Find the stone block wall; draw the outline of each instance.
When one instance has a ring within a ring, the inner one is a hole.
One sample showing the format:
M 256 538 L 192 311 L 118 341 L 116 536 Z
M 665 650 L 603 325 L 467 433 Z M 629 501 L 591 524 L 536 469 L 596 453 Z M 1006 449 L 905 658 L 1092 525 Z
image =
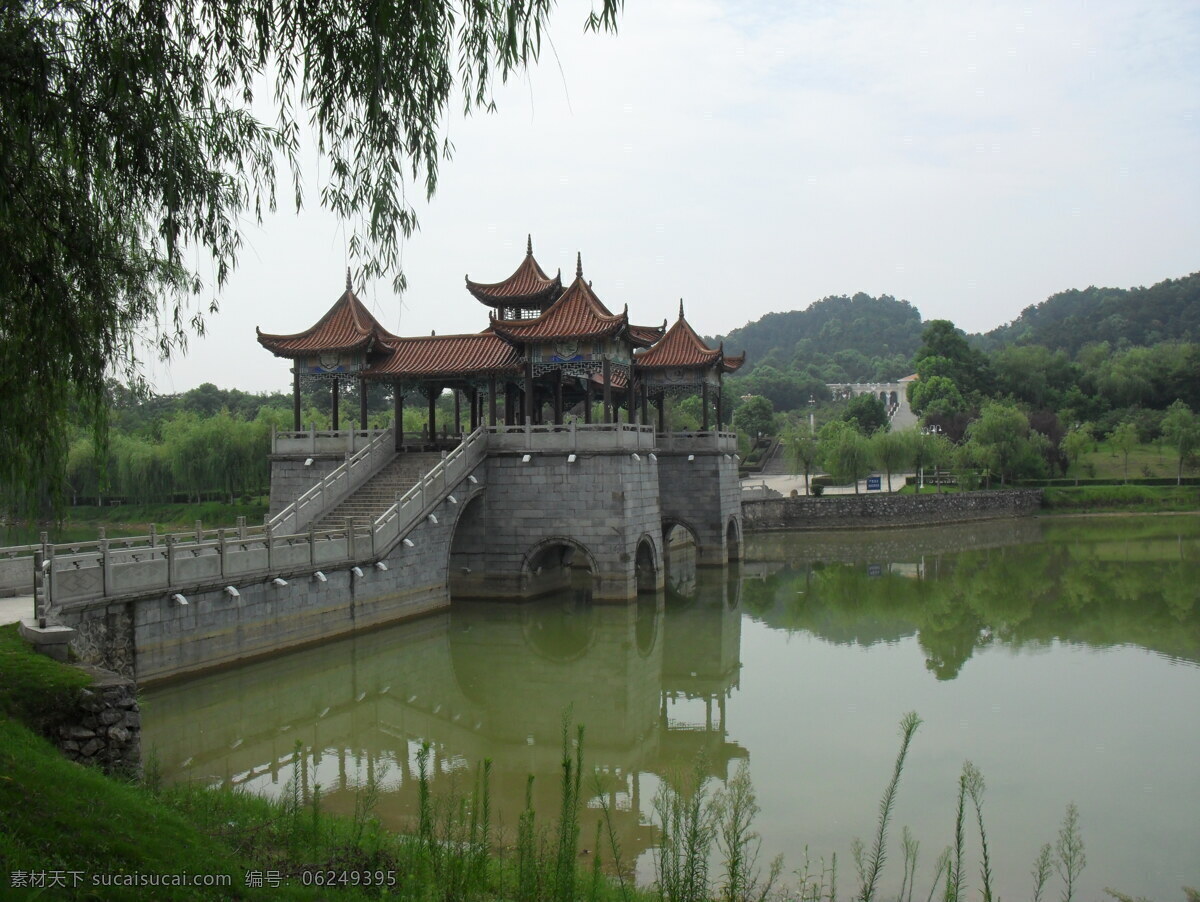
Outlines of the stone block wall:
M 637 596 L 635 565 L 638 544 L 645 538 L 654 549 L 656 589 L 662 587 L 662 541 L 657 468 L 647 454 L 617 453 L 577 453 L 575 462 L 568 462 L 567 453 L 533 453 L 528 464 L 519 453 L 490 455 L 486 462 L 487 491 L 465 514 L 451 550 L 451 570 L 455 594 L 517 598 L 532 594 L 531 565 L 540 549 L 559 543 L 576 548 L 593 570 L 593 598 L 602 601 L 625 601 Z M 572 567 L 586 562 L 574 560 Z
M 464 481 L 455 491 L 458 505 L 445 501 L 435 510 L 436 524 L 426 517 L 409 533 L 412 548 L 400 542 L 382 559 L 388 570 L 379 570 L 370 562 L 360 563 L 361 578 L 346 563 L 330 564 L 321 569 L 326 581 L 321 581 L 307 565 L 242 582 L 232 580 L 240 595 L 228 595 L 223 582 L 186 589 L 186 606 L 171 599 L 172 590 L 115 605 L 63 607 L 57 620 L 80 631 L 72 647 L 81 661 L 133 675 L 144 684 L 324 640 L 370 626 L 415 617 L 448 606 L 449 545 L 459 516 L 483 485 L 474 488 Z M 277 576 L 287 581 L 287 586 L 276 586 L 271 580 Z
M 141 722 L 136 693 L 138 688 L 132 680 L 110 672 L 88 667 L 94 678 L 92 685 L 82 691 L 76 707 L 57 728 L 57 745 L 69 759 L 98 766 L 107 773 L 140 773 L 141 753 L 140 746 Z
M 729 522 L 734 522 L 737 536 L 741 536 L 742 502 L 736 458 L 720 453 L 661 453 L 657 454 L 663 521 L 685 524 L 694 534 L 697 545 L 697 562 L 701 565 L 721 566 L 731 559 L 741 560 L 741 542 L 731 549 L 728 543 Z
M 298 495 L 302 494 L 321 480 L 345 461 L 345 455 L 317 454 L 309 455 L 303 454 L 298 456 L 286 455 L 273 455 L 270 460 L 271 466 L 270 492 L 268 516 L 272 517 L 293 502 Z M 305 466 L 304 461 L 310 457 L 314 460 L 311 466 Z
M 1041 508 L 1042 490 L 1009 490 L 917 495 L 889 495 L 871 494 L 789 498 L 743 502 L 742 507 L 746 530 L 811 529 L 911 526 L 1027 515 Z

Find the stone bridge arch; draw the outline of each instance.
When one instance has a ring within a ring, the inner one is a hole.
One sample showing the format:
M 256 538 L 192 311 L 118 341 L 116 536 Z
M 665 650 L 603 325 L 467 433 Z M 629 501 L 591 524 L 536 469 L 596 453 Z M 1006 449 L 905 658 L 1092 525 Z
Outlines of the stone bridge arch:
M 582 543 L 568 536 L 556 535 L 544 538 L 533 545 L 524 554 L 520 569 L 520 585 L 522 597 L 533 597 L 571 588 L 585 588 L 574 578 L 585 568 L 589 575 L 586 586 L 589 596 L 599 574 L 599 565 L 594 554 Z

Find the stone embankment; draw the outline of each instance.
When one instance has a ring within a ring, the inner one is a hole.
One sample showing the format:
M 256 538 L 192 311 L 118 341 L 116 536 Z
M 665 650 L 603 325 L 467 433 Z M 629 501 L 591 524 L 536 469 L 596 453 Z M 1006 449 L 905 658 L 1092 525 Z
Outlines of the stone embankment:
M 1034 514 L 1042 505 L 1042 490 L 1007 490 L 915 495 L 848 495 L 786 498 L 744 501 L 742 505 L 745 530 L 752 531 L 920 526 Z
M 94 677 L 92 685 L 82 691 L 75 708 L 58 727 L 57 745 L 68 759 L 98 766 L 105 772 L 137 773 L 141 768 L 140 748 L 141 722 L 134 681 L 97 668 L 85 667 Z

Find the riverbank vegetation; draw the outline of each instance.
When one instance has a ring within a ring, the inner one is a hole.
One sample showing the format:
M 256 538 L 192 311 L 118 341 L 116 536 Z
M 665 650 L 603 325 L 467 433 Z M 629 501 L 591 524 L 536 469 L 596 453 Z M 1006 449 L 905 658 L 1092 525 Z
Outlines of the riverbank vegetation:
M 85 680 L 73 669 L 36 656 L 7 627 L 0 634 L 0 804 L 8 814 L 0 834 L 0 868 L 9 898 L 154 899 L 434 899 L 595 900 L 696 902 L 770 899 L 827 902 L 837 898 L 884 899 L 884 874 L 904 902 L 914 898 L 965 899 L 968 881 L 993 897 L 982 774 L 968 762 L 954 784 L 957 801 L 956 829 L 935 857 L 905 828 L 896 839 L 892 819 L 908 751 L 921 722 L 911 713 L 900 724 L 900 747 L 866 840 L 856 844 L 848 860 L 812 858 L 805 849 L 798 862 L 759 861 L 760 841 L 752 826 L 759 809 L 745 761 L 723 785 L 715 785 L 704 763 L 662 782 L 653 803 L 652 883 L 639 887 L 613 830 L 605 775 L 587 771 L 585 732 L 564 722 L 558 811 L 534 811 L 532 785 L 516 825 L 499 824 L 491 810 L 488 762 L 479 763 L 472 777 L 443 797 L 432 794 L 429 749 L 418 753 L 419 802 L 410 834 L 385 831 L 374 812 L 384 774 L 375 773 L 360 786 L 352 815 L 335 816 L 322 811 L 319 786 L 302 792 L 295 779 L 287 783 L 277 801 L 196 785 L 163 786 L 151 761 L 141 779 L 111 777 L 67 761 L 39 733 L 60 720 Z M 1072 899 L 1072 886 L 1086 862 L 1078 812 L 1070 804 L 1057 836 L 1032 864 L 1029 897 Z M 190 875 L 192 886 L 129 885 L 136 875 Z M 41 888 L 52 874 L 61 874 L 67 886 Z M 224 881 L 220 887 L 194 885 L 196 879 Z
M 902 390 L 918 419 L 914 428 L 947 439 L 932 466 L 977 474 L 981 486 L 1055 477 L 1119 479 L 1122 483 L 1150 477 L 1173 477 L 1178 484 L 1200 468 L 1200 379 L 1200 319 L 1200 273 L 1137 290 L 1093 289 L 1063 293 L 1025 311 L 1017 320 L 984 336 L 966 336 L 947 320 L 922 321 L 909 304 L 887 297 L 826 298 L 803 311 L 770 315 L 722 337 L 728 347 L 747 347 L 747 366 L 726 381 L 725 396 L 736 426 L 748 408 L 755 433 L 783 435 L 792 447 L 795 473 L 810 473 L 794 448 L 811 436 L 819 445 L 813 466 L 845 484 L 870 472 L 888 474 L 887 453 L 873 435 L 885 431 Z M 905 385 L 882 401 L 860 383 L 900 383 Z M 904 465 L 915 471 L 924 465 L 911 450 Z M 862 440 L 844 434 L 841 423 L 850 424 Z M 864 335 L 868 321 L 880 327 Z

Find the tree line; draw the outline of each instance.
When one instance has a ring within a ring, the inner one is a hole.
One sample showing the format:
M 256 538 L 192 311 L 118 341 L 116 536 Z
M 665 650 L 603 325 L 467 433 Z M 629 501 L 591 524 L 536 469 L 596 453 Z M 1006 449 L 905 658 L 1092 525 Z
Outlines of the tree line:
M 1115 347 L 1105 342 L 1085 346 L 1075 355 L 1037 345 L 1006 346 L 989 353 L 974 346 L 949 320 L 928 321 L 910 365 L 917 377 L 906 389 L 910 405 L 920 419 L 920 428 L 906 433 L 891 433 L 883 403 L 872 395 L 859 395 L 848 402 L 832 403 L 812 395 L 805 404 L 794 394 L 737 396 L 738 387 L 765 383 L 728 381 L 737 406 L 732 422 L 744 433 L 782 432 L 797 471 L 808 475 L 818 466 L 840 481 L 855 481 L 870 472 L 943 467 L 981 473 L 985 482 L 1063 475 L 1096 440 L 1105 439 L 1126 460 L 1137 445 L 1158 441 L 1178 456 L 1177 480 L 1200 448 L 1200 429 L 1195 412 L 1200 405 L 1200 344 L 1172 341 L 1146 347 Z M 816 410 L 824 425 L 811 434 L 806 419 Z M 805 377 L 792 374 L 797 384 Z

